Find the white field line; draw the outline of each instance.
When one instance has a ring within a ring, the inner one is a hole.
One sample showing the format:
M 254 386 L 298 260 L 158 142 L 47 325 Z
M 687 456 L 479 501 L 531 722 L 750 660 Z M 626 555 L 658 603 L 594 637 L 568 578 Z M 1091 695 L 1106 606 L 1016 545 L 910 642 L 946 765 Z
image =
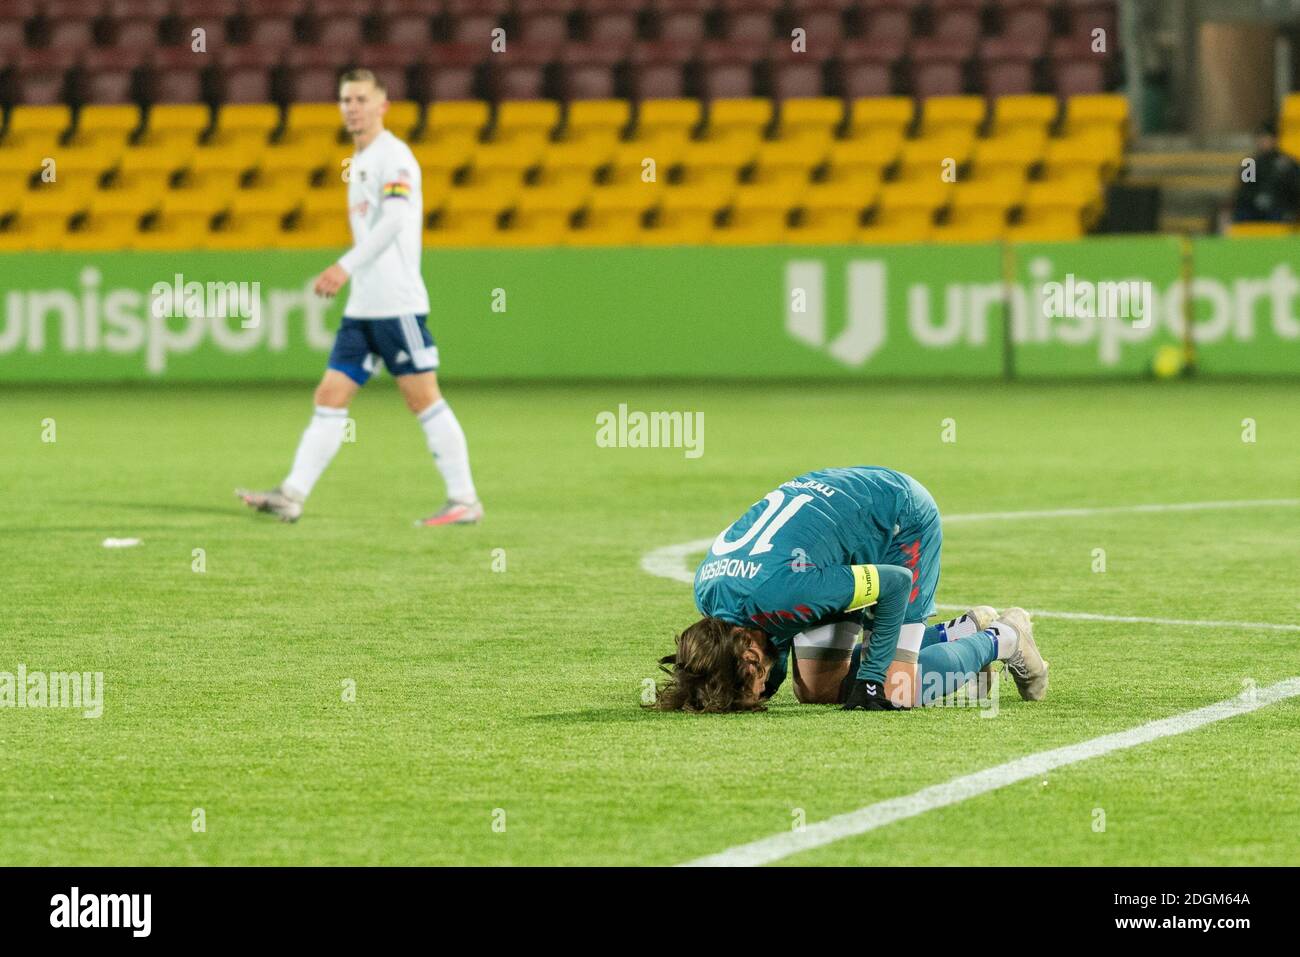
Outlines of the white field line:
M 889 799 L 806 826 L 803 831 L 786 831 L 687 862 L 680 866 L 759 866 L 805 851 L 858 835 L 1023 781 L 1041 776 L 1051 770 L 1188 731 L 1249 712 L 1300 695 L 1300 676 L 1264 688 L 1245 691 L 1242 695 L 1130 729 L 1024 757 L 929 787 L 905 796 Z
M 1201 511 L 1253 507 L 1283 507 L 1300 506 L 1300 499 L 1263 499 L 1189 503 L 1178 503 L 1107 507 L 958 514 L 943 517 L 944 524 L 983 521 L 1000 521 L 1027 518 L 1079 517 L 1108 514 L 1184 511 Z M 1178 619 L 1137 616 L 1030 610 L 1033 616 L 1054 619 L 1198 627 L 1257 629 L 1284 632 L 1300 632 L 1300 625 L 1269 623 Z M 707 551 L 714 539 L 708 538 L 656 548 L 644 555 L 640 567 L 649 574 L 693 585 L 694 571 L 686 565 L 687 556 Z M 965 611 L 972 605 L 941 604 L 939 609 Z

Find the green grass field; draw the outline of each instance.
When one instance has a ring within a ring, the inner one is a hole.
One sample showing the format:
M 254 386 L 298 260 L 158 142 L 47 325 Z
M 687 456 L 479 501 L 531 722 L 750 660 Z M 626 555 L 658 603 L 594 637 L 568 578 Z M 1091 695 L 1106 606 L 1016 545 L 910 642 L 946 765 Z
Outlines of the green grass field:
M 1300 630 L 1038 618 L 1037 638 L 1053 669 L 1048 701 L 1026 705 L 1009 690 L 992 720 L 966 707 L 878 715 L 796 704 L 787 682 L 766 714 L 713 716 L 647 714 L 638 707 L 644 681 L 694 612 L 689 586 L 640 570 L 649 549 L 710 537 L 778 483 L 803 470 L 837 464 L 886 464 L 917 475 L 947 514 L 1300 497 L 1300 394 L 1293 384 L 777 386 L 447 386 L 468 437 L 487 519 L 479 528 L 415 529 L 411 521 L 441 504 L 442 488 L 419 431 L 387 380 L 367 389 L 351 408 L 358 427 L 293 527 L 246 513 L 231 489 L 280 481 L 311 410 L 309 388 L 9 388 L 1 415 L 0 670 L 103 671 L 104 712 L 97 720 L 70 710 L 0 708 L 0 864 L 674 864 L 790 829 L 799 808 L 810 823 L 1013 759 L 1170 716 L 1300 674 Z M 1248 714 L 1082 763 L 785 859 L 786 864 L 1293 864 L 1300 855 L 1300 697 Z M 953 522 L 947 527 L 939 602 L 1176 619 L 1300 623 L 1300 506 L 1277 504 L 1224 509 Z M 704 411 L 704 456 L 688 460 L 681 450 L 597 448 L 594 416 L 625 401 L 632 409 Z M 143 538 L 138 548 L 104 549 L 108 536 Z M 1242 419 L 1257 420 L 1257 442 L 1242 442 Z M 956 420 L 957 442 L 940 441 L 945 418 Z M 43 419 L 54 419 L 56 442 L 42 442 Z M 206 832 L 192 830 L 193 809 L 204 809 Z M 1106 572 L 1092 571 L 1096 548 L 1106 550 Z

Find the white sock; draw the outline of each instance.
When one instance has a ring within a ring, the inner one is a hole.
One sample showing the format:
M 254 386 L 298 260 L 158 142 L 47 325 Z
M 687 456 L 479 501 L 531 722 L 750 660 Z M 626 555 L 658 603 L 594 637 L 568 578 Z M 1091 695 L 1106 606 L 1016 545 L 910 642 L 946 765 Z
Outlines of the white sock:
M 1019 636 L 1015 628 L 1004 622 L 998 622 L 991 625 L 988 630 L 995 636 L 997 647 L 997 658 L 1004 661 L 1012 657 L 1018 650 Z
M 428 447 L 445 482 L 448 498 L 457 502 L 472 503 L 478 500 L 471 474 L 466 438 L 457 418 L 445 399 L 440 399 L 417 416 L 426 435 Z
M 290 474 L 281 484 L 281 490 L 291 497 L 305 500 L 323 472 L 338 451 L 342 443 L 347 420 L 347 409 L 316 406 L 314 415 L 304 432 L 297 449 Z
M 967 613 L 959 617 L 940 624 L 939 627 L 946 641 L 953 641 L 976 634 L 978 630 L 974 618 Z

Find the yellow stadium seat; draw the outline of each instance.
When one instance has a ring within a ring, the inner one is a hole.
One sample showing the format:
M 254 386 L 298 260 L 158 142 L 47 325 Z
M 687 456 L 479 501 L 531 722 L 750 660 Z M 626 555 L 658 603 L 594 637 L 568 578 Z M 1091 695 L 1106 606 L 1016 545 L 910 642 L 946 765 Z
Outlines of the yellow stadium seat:
M 140 114 L 138 109 L 131 105 L 87 105 L 81 109 L 77 122 L 77 133 L 62 152 L 76 151 L 85 153 L 89 156 L 98 156 L 105 169 L 116 165 L 128 149 L 130 137 L 140 124 Z
M 1006 239 L 1013 241 L 1029 241 L 1034 242 L 1070 240 L 1079 238 L 1084 234 L 1080 210 L 1055 207 L 1044 207 L 1035 209 L 1025 208 L 1019 221 L 1009 226 L 1006 231 Z
M 571 245 L 609 245 L 632 244 L 639 242 L 643 231 L 642 221 L 646 213 L 656 206 L 662 188 L 656 183 L 639 183 L 625 186 L 598 188 L 591 193 L 584 211 L 581 226 L 570 233 L 568 240 Z
M 444 145 L 459 144 L 468 145 L 471 153 L 474 144 L 478 142 L 489 121 L 489 107 L 486 102 L 477 100 L 433 102 L 428 108 L 422 143 Z
M 291 160 L 296 163 L 314 160 L 320 165 L 320 154 L 325 153 L 332 155 L 345 145 L 351 147 L 351 139 L 344 130 L 337 105 L 330 103 L 294 103 L 289 106 L 284 130 L 265 152 L 263 162 L 285 164 Z
M 1281 128 L 1300 126 L 1300 92 L 1291 92 L 1284 97 L 1280 110 Z
M 822 140 L 811 136 L 806 138 L 762 143 L 759 147 L 753 181 L 760 184 L 780 185 L 791 184 L 805 184 L 809 182 L 812 171 L 828 161 L 832 146 L 836 142 L 829 139 Z
M 660 99 L 644 101 L 640 106 L 635 130 L 631 142 L 641 144 L 651 144 L 656 151 L 666 147 L 678 148 L 688 140 L 701 121 L 702 109 L 699 101 L 692 99 Z
M 827 180 L 813 183 L 799 193 L 800 205 L 807 209 L 830 210 L 836 208 L 847 210 L 856 218 L 875 205 L 884 186 L 878 178 L 869 175 L 858 178 L 845 178 L 837 180 Z
M 449 175 L 470 163 L 478 144 L 474 140 L 464 139 L 453 139 L 441 142 L 422 141 L 411 145 L 412 151 L 420 165 L 423 175 L 427 177 L 433 171 L 440 171 L 439 175 Z
M 664 182 L 668 176 L 670 169 L 681 159 L 690 143 L 686 141 L 658 140 L 651 143 L 623 143 L 618 146 L 609 161 L 609 181 L 612 186 L 644 182 L 652 174 L 655 181 Z
M 233 181 L 212 175 L 185 188 L 170 190 L 162 194 L 162 207 L 164 214 L 202 214 L 211 216 L 227 208 L 232 200 L 237 188 Z
M 755 147 L 771 122 L 773 114 L 773 101 L 765 98 L 723 98 L 712 101 L 708 114 L 708 123 L 703 138 L 709 142 L 735 144 L 740 148 L 751 149 Z
M 720 142 L 689 142 L 681 155 L 680 162 L 683 172 L 683 184 L 689 186 L 705 186 L 711 184 L 729 186 L 737 184 L 739 170 L 753 160 L 756 153 L 757 143 L 747 144 L 735 140 Z
M 990 191 L 979 183 L 963 183 L 954 187 L 949 204 L 946 221 L 935 226 L 931 237 L 936 241 L 974 243 L 997 241 L 1006 233 L 1008 211 L 1015 203 L 1005 196 Z
M 279 237 L 279 245 L 283 248 L 327 248 L 342 249 L 352 245 L 352 236 L 345 218 L 337 210 L 324 214 L 313 214 L 301 213 L 296 219 L 292 229 L 282 231 Z
M 571 188 L 588 187 L 594 184 L 596 171 L 612 160 L 616 151 L 616 144 L 602 140 L 595 140 L 588 142 L 568 142 L 553 144 L 541 155 L 538 186 L 567 186 Z
M 451 191 L 440 209 L 436 225 L 425 232 L 425 244 L 432 246 L 496 246 L 502 243 L 498 222 L 501 215 L 511 202 L 511 198 L 504 198 L 496 190 L 465 188 Z
M 655 213 L 653 227 L 643 232 L 643 242 L 648 245 L 679 245 L 711 243 L 715 218 L 719 210 L 729 204 L 733 191 L 704 187 L 696 188 L 680 187 L 664 189 Z
M 524 188 L 524 174 L 539 162 L 543 152 L 541 144 L 517 144 L 493 143 L 480 145 L 472 157 L 466 186 L 479 189 L 496 189 L 502 193 L 503 204 L 509 206 L 519 189 Z
M 986 107 L 984 97 L 956 95 L 952 96 L 934 96 L 923 101 L 920 135 L 927 138 L 946 135 L 951 132 L 973 135 L 985 119 Z
M 158 189 L 165 188 L 173 174 L 189 166 L 193 157 L 192 153 L 177 154 L 154 149 L 137 147 L 129 150 L 124 154 L 117 170 L 118 178 L 124 181 L 139 181 L 143 183 L 151 183 Z
M 127 188 L 120 188 L 101 190 L 93 194 L 90 201 L 90 210 L 92 214 L 105 216 L 123 214 L 133 214 L 137 219 L 144 214 L 161 208 L 163 192 L 149 187 L 147 183 Z
M 907 141 L 904 146 L 899 162 L 899 177 L 906 180 L 925 181 L 947 178 L 951 181 L 956 177 L 961 166 L 969 160 L 973 152 L 975 141 L 972 134 L 949 127 L 943 135 Z
M 1117 173 L 1123 151 L 1122 141 L 1118 132 L 1102 128 L 1092 128 L 1065 137 L 1048 140 L 1044 164 L 1049 171 L 1073 167 L 1080 167 L 1098 170 L 1103 179 L 1109 180 Z
M 225 216 L 220 228 L 213 231 L 208 238 L 208 249 L 239 249 L 272 248 L 280 245 L 283 232 L 280 227 L 282 214 L 258 209 L 236 209 Z
M 972 156 L 972 178 L 997 178 L 1002 171 L 1013 171 L 1023 180 L 1027 170 L 1041 162 L 1046 156 L 1047 138 L 1043 130 L 1023 126 L 1003 135 L 975 141 Z
M 913 123 L 915 111 L 915 100 L 906 96 L 859 97 L 850 103 L 847 136 L 852 139 L 869 138 L 878 131 L 890 131 L 902 138 Z
M 66 219 L 74 214 L 87 211 L 94 193 L 90 190 L 73 189 L 66 185 L 54 185 L 26 191 L 19 196 L 18 202 L 22 217 L 43 216 L 55 219 Z
M 885 243 L 924 242 L 932 236 L 934 215 L 947 201 L 952 189 L 952 185 L 936 179 L 932 181 L 886 183 L 881 189 L 873 219 L 857 230 L 856 239 L 864 243 Z
M 32 150 L 22 146 L 8 149 L 0 149 L 0 177 L 7 183 L 21 182 L 25 183 L 27 178 L 40 171 L 45 159 L 53 159 L 47 154 L 54 151 Z
M 420 105 L 413 101 L 401 100 L 389 102 L 389 106 L 384 118 L 385 127 L 391 131 L 402 140 L 408 140 L 419 124 L 420 118 Z
M 3 143 L 0 141 L 0 148 L 24 148 L 51 151 L 71 125 L 71 112 L 69 107 L 63 105 L 51 106 L 20 106 L 12 107 Z
M 200 104 L 161 104 L 150 107 L 147 117 L 146 139 L 173 134 L 186 134 L 196 138 L 207 129 L 211 122 L 211 114 L 208 107 Z
M 297 202 L 298 207 L 305 215 L 332 215 L 346 223 L 348 212 L 346 191 L 332 187 L 312 189 L 305 192 L 298 197 Z
M 544 147 L 560 120 L 560 106 L 556 101 L 542 100 L 530 101 L 522 100 L 514 101 L 508 100 L 502 102 L 498 108 L 493 139 L 494 143 L 534 147 Z
M 0 251 L 40 251 L 61 249 L 67 233 L 67 216 L 48 216 L 37 213 L 26 215 L 20 213 L 12 217 L 4 230 L 0 230 Z
M 582 100 L 571 103 L 567 113 L 564 140 L 569 143 L 614 148 L 630 122 L 631 106 L 628 101 L 616 99 Z
M 261 170 L 252 185 L 237 191 L 232 198 L 237 208 L 257 205 L 264 209 L 285 213 L 297 207 L 308 192 L 331 192 L 342 195 L 342 190 L 310 190 L 307 178 L 299 171 L 289 170 L 275 171 Z M 346 202 L 340 204 L 340 215 L 346 215 Z
M 1028 130 L 1045 134 L 1055 122 L 1059 111 L 1059 102 L 1054 96 L 1043 94 L 1017 94 L 998 97 L 993 105 L 992 135 L 999 137 Z
M 844 118 L 844 104 L 840 99 L 829 97 L 793 98 L 781 102 L 778 132 L 778 140 L 789 143 L 807 143 L 815 148 L 832 139 Z
M 77 229 L 70 231 L 64 239 L 62 248 L 66 250 L 91 251 L 103 251 L 133 248 L 138 232 L 137 224 L 140 218 L 138 213 L 127 211 L 97 212 L 93 211 L 81 221 Z
M 742 186 L 736 191 L 724 224 L 717 229 L 714 242 L 728 244 L 775 244 L 786 241 L 787 225 L 791 211 L 799 206 L 798 191 L 777 189 L 764 186 Z
M 139 232 L 133 241 L 134 248 L 141 250 L 174 250 L 207 248 L 211 215 L 194 212 L 165 212 L 152 218 L 150 228 Z
M 798 212 L 787 231 L 787 238 L 792 242 L 812 244 L 829 243 L 848 243 L 853 241 L 861 223 L 863 209 L 874 202 L 875 195 L 848 197 L 839 192 L 814 187 L 803 194 Z M 875 192 L 879 190 L 878 183 Z
M 510 224 L 504 240 L 514 245 L 544 246 L 562 244 L 569 230 L 571 218 L 584 205 L 586 198 L 584 194 L 561 188 L 534 188 L 521 193 L 510 218 Z
M 1068 98 L 1065 108 L 1065 131 L 1067 135 L 1094 128 L 1113 129 L 1122 138 L 1126 138 L 1129 115 L 1129 104 L 1124 96 L 1117 94 L 1081 94 Z
M 1248 238 L 1292 236 L 1296 233 L 1295 223 L 1275 222 L 1237 222 L 1229 224 L 1226 235 L 1235 238 Z
M 891 164 L 892 159 L 882 156 L 870 143 L 860 140 L 833 141 L 827 157 L 828 166 L 827 179 L 833 181 L 840 181 L 864 179 L 880 180 L 885 167 Z
M 220 149 L 240 154 L 250 166 L 255 164 L 260 155 L 268 149 L 270 136 L 280 122 L 279 108 L 271 104 L 231 104 L 222 107 L 218 114 L 216 131 L 207 146 L 212 149 Z

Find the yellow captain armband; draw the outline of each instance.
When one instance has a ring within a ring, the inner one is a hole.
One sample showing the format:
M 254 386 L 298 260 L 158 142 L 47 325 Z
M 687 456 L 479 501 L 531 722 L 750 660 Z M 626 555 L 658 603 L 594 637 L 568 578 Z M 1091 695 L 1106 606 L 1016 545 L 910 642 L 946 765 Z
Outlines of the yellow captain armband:
M 850 566 L 854 581 L 854 592 L 851 600 L 845 610 L 853 611 L 875 603 L 879 599 L 880 591 L 880 577 L 876 566 L 872 564 Z

